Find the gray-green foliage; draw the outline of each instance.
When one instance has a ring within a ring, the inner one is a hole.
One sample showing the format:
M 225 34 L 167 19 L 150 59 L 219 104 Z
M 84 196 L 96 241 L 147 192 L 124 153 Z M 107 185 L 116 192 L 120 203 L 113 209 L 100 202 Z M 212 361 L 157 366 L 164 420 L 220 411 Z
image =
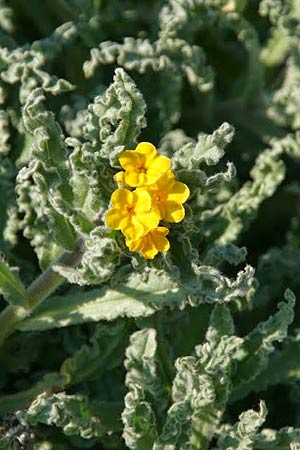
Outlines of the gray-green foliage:
M 244 396 L 251 388 L 253 379 L 260 370 L 263 363 L 268 361 L 268 355 L 275 350 L 272 341 L 281 341 L 286 334 L 286 330 L 293 317 L 294 298 L 287 293 L 288 304 L 282 304 L 279 313 L 265 322 L 260 323 L 255 331 L 242 338 L 235 335 L 234 324 L 228 308 L 224 305 L 216 306 L 212 312 L 204 343 L 195 347 L 195 356 L 186 356 L 178 358 L 175 363 L 176 373 L 173 381 L 171 403 L 167 412 L 162 430 L 158 427 L 159 410 L 163 408 L 165 395 L 158 380 L 164 380 L 164 374 L 159 374 L 159 358 L 157 350 L 157 340 L 155 330 L 150 328 L 139 331 L 132 336 L 125 363 L 127 370 L 126 382 L 129 390 L 125 398 L 125 409 L 122 415 L 124 426 L 124 437 L 128 447 L 132 449 L 146 449 L 207 448 L 213 436 L 220 434 L 219 448 L 253 449 L 257 430 L 264 422 L 267 412 L 262 402 L 260 414 L 253 411 L 244 412 L 240 417 L 240 422 L 234 426 L 224 425 L 221 432 L 218 431 L 227 403 L 236 397 L 236 392 L 242 382 Z M 259 334 L 267 336 L 265 342 L 258 338 Z
M 288 325 L 294 320 L 294 310 L 295 298 L 291 291 L 286 291 L 285 296 L 287 303 L 278 303 L 279 311 L 265 322 L 259 324 L 247 337 L 244 341 L 243 349 L 244 357 L 235 374 L 233 397 L 244 397 L 252 389 L 252 385 L 255 384 L 255 377 L 264 369 L 268 362 L 269 356 L 274 350 L 274 342 L 281 342 L 287 335 L 287 331 Z
M 300 8 L 297 0 L 166 0 L 144 1 L 56 0 L 41 2 L 37 0 L 0 0 L 0 425 L 0 450 L 70 450 L 76 448 L 131 450 L 297 450 L 300 441 L 299 352 L 300 239 L 299 176 L 300 35 L 299 28 Z M 170 250 L 150 261 L 127 249 L 121 232 L 107 228 L 104 217 L 117 184 L 113 176 L 120 170 L 119 155 L 125 149 L 133 149 L 140 141 L 154 142 L 160 154 L 170 157 L 176 179 L 188 185 L 190 191 L 183 222 L 169 225 Z
M 254 444 L 258 429 L 262 426 L 266 418 L 267 412 L 266 405 L 262 402 L 260 404 L 260 411 L 258 412 L 251 410 L 242 413 L 239 417 L 238 423 L 233 426 L 224 425 L 220 433 L 220 437 L 218 441 L 218 449 L 229 449 L 227 448 L 242 450 L 249 450 L 253 449 Z
M 64 433 L 68 435 L 78 434 L 87 439 L 100 436 L 106 431 L 101 422 L 99 417 L 94 417 L 88 406 L 85 398 L 81 396 L 61 394 L 55 394 L 50 397 L 47 393 L 43 393 L 36 398 L 25 413 L 17 414 L 17 418 L 22 422 L 34 425 L 39 422 L 49 425 L 55 425 L 62 428 Z

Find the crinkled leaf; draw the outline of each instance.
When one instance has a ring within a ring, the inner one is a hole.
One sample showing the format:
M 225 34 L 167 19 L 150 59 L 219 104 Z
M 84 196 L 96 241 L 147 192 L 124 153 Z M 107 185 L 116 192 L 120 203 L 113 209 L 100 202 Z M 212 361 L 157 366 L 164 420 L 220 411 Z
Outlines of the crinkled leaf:
M 260 401 L 260 411 L 249 410 L 240 414 L 238 422 L 234 425 L 224 425 L 220 432 L 220 436 L 216 450 L 226 450 L 229 448 L 233 450 L 253 450 L 259 428 L 263 425 L 267 414 L 267 409 L 264 402 Z
M 16 415 L 21 424 L 35 425 L 41 423 L 48 425 L 54 425 L 62 429 L 66 435 L 78 435 L 86 439 L 90 439 L 94 437 L 99 437 L 112 432 L 116 426 L 116 420 L 120 412 L 120 406 L 115 404 L 115 417 L 110 421 L 105 420 L 106 409 L 111 407 L 105 403 L 90 405 L 85 397 L 79 394 L 73 395 L 68 395 L 64 393 L 52 394 L 42 393 L 32 402 L 26 410 L 17 412 Z M 97 409 L 99 415 L 95 415 L 93 409 Z M 104 421 L 102 420 L 101 413 L 102 408 L 103 410 Z
M 279 310 L 275 315 L 270 317 L 266 322 L 262 322 L 245 338 L 243 346 L 243 356 L 237 367 L 233 380 L 233 386 L 234 386 L 232 399 L 243 398 L 252 390 L 255 385 L 255 378 L 267 365 L 270 355 L 274 350 L 274 342 L 280 342 L 285 339 L 287 335 L 288 327 L 292 322 L 294 318 L 295 295 L 288 289 L 285 294 L 286 302 L 281 302 L 278 306 Z
M 127 281 L 121 280 L 116 286 L 104 285 L 102 288 L 80 293 L 74 292 L 62 296 L 52 297 L 38 308 L 33 316 L 18 324 L 18 330 L 42 330 L 82 323 L 89 321 L 112 320 L 118 317 L 143 317 L 151 315 L 157 310 L 165 307 L 182 309 L 187 304 L 196 305 L 203 302 L 215 302 L 224 303 L 232 301 L 248 301 L 254 291 L 255 281 L 252 268 L 247 266 L 245 270 L 238 273 L 236 280 L 230 280 L 212 267 L 199 266 L 195 278 L 184 280 L 184 284 L 164 271 L 152 270 L 145 274 L 133 273 L 128 277 Z

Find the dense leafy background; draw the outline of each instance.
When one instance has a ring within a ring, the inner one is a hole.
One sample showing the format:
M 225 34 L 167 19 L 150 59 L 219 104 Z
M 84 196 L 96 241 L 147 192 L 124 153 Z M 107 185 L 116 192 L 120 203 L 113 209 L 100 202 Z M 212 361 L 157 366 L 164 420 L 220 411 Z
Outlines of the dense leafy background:
M 0 448 L 36 450 L 105 449 L 169 450 L 182 449 L 296 450 L 300 442 L 300 338 L 299 327 L 300 263 L 300 131 L 300 8 L 298 0 L 109 0 L 0 0 L 0 247 L 3 257 L 0 261 L 0 391 Z M 188 185 L 192 194 L 187 204 L 186 220 L 170 228 L 171 251 L 149 262 L 127 250 L 120 234 L 106 229 L 103 220 L 114 186 L 113 175 L 118 169 L 118 153 L 145 140 L 153 142 L 162 154 L 171 156 L 176 177 Z

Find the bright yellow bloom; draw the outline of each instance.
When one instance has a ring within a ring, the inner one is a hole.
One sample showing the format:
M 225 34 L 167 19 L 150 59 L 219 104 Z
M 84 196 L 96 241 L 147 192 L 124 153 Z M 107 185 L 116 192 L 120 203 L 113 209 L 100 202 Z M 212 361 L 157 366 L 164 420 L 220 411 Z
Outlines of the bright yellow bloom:
M 171 160 L 165 156 L 158 155 L 155 147 L 149 141 L 138 144 L 135 150 L 126 150 L 121 153 L 119 159 L 122 170 L 115 174 L 114 178 L 119 187 L 114 191 L 111 197 L 112 207 L 106 212 L 105 219 L 107 226 L 115 230 L 121 230 L 126 239 L 126 244 L 130 251 L 138 252 L 148 259 L 152 259 L 160 252 L 167 252 L 171 245 L 166 237 L 169 232 L 168 228 L 158 225 L 161 219 L 170 222 L 179 222 L 186 216 L 183 204 L 188 198 L 190 194 L 189 188 L 183 183 L 176 180 L 171 168 Z
M 135 240 L 131 239 L 126 239 L 126 244 L 131 252 L 139 252 L 147 259 L 152 259 L 156 256 L 158 252 L 165 252 L 169 250 L 170 246 L 169 242 L 166 237 L 169 231 L 166 227 L 157 227 L 150 231 L 144 236 L 139 239 Z
M 148 142 L 142 142 L 137 145 L 135 150 L 124 150 L 119 157 L 120 164 L 125 171 L 125 180 L 128 185 L 132 187 L 147 186 L 157 181 L 161 175 L 170 169 L 171 165 L 171 160 L 165 156 L 159 156 L 154 145 Z
M 180 222 L 185 217 L 185 211 L 182 205 L 188 198 L 190 194 L 189 189 L 184 183 L 176 181 L 173 171 L 169 170 L 157 180 L 154 184 L 145 187 L 152 198 L 152 208 L 160 217 L 160 218 L 169 222 Z
M 133 192 L 126 189 L 117 189 L 111 196 L 112 207 L 106 214 L 105 218 L 107 226 L 116 230 L 121 230 L 128 239 L 138 239 L 157 226 L 159 222 L 159 217 L 157 213 L 151 210 L 151 198 L 148 192 L 142 189 L 134 191 Z

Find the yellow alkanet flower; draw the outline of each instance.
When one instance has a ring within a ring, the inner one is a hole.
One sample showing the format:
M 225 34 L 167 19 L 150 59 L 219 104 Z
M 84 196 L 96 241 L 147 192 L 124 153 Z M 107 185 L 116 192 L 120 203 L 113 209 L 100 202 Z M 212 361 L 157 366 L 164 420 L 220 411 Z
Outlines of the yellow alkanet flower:
M 121 153 L 119 159 L 122 170 L 115 174 L 114 178 L 118 186 L 111 196 L 112 207 L 106 213 L 105 220 L 108 227 L 115 230 L 120 230 L 124 234 L 127 247 L 133 252 L 138 252 L 148 259 L 152 259 L 160 252 L 167 252 L 171 245 L 166 237 L 170 231 L 164 226 L 159 226 L 160 220 L 179 223 L 185 216 L 185 210 L 183 205 L 190 195 L 189 188 L 184 183 L 177 181 L 171 169 L 171 160 L 165 156 L 158 155 L 155 146 L 148 142 L 142 142 L 133 150 L 126 150 Z
M 156 256 L 158 252 L 165 252 L 169 250 L 170 244 L 166 236 L 169 232 L 168 228 L 162 227 L 157 227 L 150 231 L 144 236 L 136 240 L 132 239 L 126 239 L 126 244 L 130 251 L 134 252 L 138 252 L 142 254 L 146 259 L 152 259 Z
M 152 184 L 158 180 L 162 174 L 169 170 L 171 166 L 171 160 L 167 157 L 158 155 L 155 146 L 148 142 L 142 142 L 137 145 L 136 150 L 125 150 L 120 154 L 119 159 L 120 164 L 125 171 L 124 177 L 127 185 L 133 187 L 146 186 Z
M 105 220 L 108 227 L 117 230 L 121 230 L 126 237 L 130 239 L 138 239 L 149 231 L 157 226 L 159 222 L 159 215 L 155 212 L 151 210 L 151 197 L 147 191 L 141 189 L 134 191 L 130 191 L 126 189 L 118 189 L 112 193 L 111 199 L 112 207 L 105 215 Z
M 182 205 L 188 198 L 190 194 L 188 186 L 182 182 L 176 181 L 174 173 L 170 170 L 157 180 L 154 184 L 145 187 L 152 198 L 152 208 L 160 217 L 160 218 L 169 222 L 180 222 L 185 217 L 185 211 Z

